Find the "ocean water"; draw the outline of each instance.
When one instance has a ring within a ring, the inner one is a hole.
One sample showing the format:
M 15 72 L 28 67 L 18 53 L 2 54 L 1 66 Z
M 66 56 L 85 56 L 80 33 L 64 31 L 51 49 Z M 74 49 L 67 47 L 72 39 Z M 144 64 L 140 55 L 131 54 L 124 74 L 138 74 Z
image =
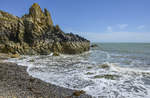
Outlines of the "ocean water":
M 82 54 L 74 55 L 63 55 L 56 57 L 51 56 L 51 54 L 47 56 L 22 56 L 22 57 L 18 59 L 15 58 L 7 60 L 10 62 L 15 62 L 23 66 L 28 66 L 27 70 L 29 74 L 44 81 L 63 87 L 73 89 L 86 91 L 87 94 L 91 95 L 95 98 L 150 98 L 150 44 L 148 43 L 97 43 L 99 47 L 93 48 L 91 48 L 91 50 Z

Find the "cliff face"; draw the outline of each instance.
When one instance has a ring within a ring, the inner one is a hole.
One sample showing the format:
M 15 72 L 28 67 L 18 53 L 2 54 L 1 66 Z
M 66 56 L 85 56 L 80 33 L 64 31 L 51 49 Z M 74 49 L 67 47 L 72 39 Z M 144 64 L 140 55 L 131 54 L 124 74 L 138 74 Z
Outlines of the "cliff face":
M 52 52 L 57 52 L 67 54 L 72 54 L 81 53 L 85 51 L 88 51 L 90 47 L 90 42 L 82 37 L 72 34 L 73 33 L 68 34 L 64 33 L 59 27 L 58 25 L 54 26 L 52 21 L 51 16 L 47 9 L 44 9 L 44 13 L 42 10 L 39 5 L 35 3 L 36 4 L 33 4 L 29 10 L 29 14 L 26 14 L 20 18 L 12 15 L 8 13 L 1 11 L 0 12 L 0 52 L 8 53 L 29 54 L 48 54 Z

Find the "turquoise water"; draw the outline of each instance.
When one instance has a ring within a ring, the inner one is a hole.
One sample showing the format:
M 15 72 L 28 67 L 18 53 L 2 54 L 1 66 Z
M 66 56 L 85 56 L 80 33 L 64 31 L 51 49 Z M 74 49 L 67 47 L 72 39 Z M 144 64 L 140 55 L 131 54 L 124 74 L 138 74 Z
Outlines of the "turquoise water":
M 150 44 L 148 43 L 95 43 L 99 45 L 97 46 L 99 47 L 93 48 L 88 52 L 82 54 L 76 55 L 62 55 L 58 57 L 54 57 L 50 55 L 46 56 L 23 56 L 22 58 L 16 59 L 10 59 L 7 61 L 19 63 L 19 65 L 28 66 L 27 70 L 29 74 L 44 81 L 60 86 L 72 89 L 84 90 L 88 94 L 94 96 L 92 97 L 101 98 L 150 98 Z

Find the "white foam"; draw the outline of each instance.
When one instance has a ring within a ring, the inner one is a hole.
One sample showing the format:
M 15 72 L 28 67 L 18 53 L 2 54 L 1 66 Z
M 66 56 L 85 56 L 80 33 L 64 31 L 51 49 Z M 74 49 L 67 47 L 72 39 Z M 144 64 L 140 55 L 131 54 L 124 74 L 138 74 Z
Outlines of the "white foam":
M 137 68 L 138 69 L 134 68 L 127 68 L 123 67 L 125 68 L 118 66 L 116 65 L 118 64 L 109 63 L 108 64 L 111 68 L 111 70 L 120 72 L 126 74 L 126 73 L 131 74 L 135 73 L 136 74 L 140 74 L 147 73 L 148 74 L 149 73 L 150 75 L 150 71 L 146 70 L 141 70 Z
M 25 55 L 23 59 L 10 59 L 7 61 L 18 63 L 19 65 L 28 66 L 27 71 L 29 74 L 44 81 L 60 86 L 67 88 L 74 89 L 80 89 L 85 90 L 87 94 L 97 97 L 104 96 L 108 98 L 133 98 L 150 97 L 150 88 L 147 87 L 144 83 L 142 79 L 143 78 L 142 73 L 149 73 L 149 71 L 145 71 L 137 69 L 124 68 L 114 63 L 105 62 L 102 64 L 106 64 L 110 67 L 107 69 L 100 68 L 100 65 L 97 65 L 97 63 L 89 62 L 89 60 L 83 56 L 86 55 L 90 52 L 87 52 L 87 53 L 79 55 L 61 55 L 58 57 L 54 57 L 50 55 L 48 56 L 26 56 Z M 114 80 L 109 79 L 105 78 L 95 78 L 93 77 L 98 75 L 101 75 L 99 76 L 106 75 L 118 75 L 118 77 Z M 108 54 L 106 55 L 107 59 L 109 59 L 112 57 Z M 34 60 L 33 62 L 29 62 L 30 60 Z M 93 74 L 87 74 L 88 72 Z

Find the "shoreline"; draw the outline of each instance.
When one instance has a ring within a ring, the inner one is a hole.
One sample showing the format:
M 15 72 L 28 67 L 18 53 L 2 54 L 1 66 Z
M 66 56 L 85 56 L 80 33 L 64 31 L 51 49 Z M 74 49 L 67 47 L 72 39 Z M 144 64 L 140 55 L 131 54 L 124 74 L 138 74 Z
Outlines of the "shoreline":
M 26 72 L 27 67 L 25 66 L 20 66 L 14 63 L 4 62 L 3 63 L 3 59 L 1 59 L 0 64 L 0 98 L 23 98 L 21 97 L 26 98 L 93 98 L 89 95 L 85 94 L 85 92 L 84 91 L 80 91 L 72 90 L 70 89 L 57 86 L 50 83 L 45 82 L 37 78 L 35 78 L 29 75 L 27 71 Z

